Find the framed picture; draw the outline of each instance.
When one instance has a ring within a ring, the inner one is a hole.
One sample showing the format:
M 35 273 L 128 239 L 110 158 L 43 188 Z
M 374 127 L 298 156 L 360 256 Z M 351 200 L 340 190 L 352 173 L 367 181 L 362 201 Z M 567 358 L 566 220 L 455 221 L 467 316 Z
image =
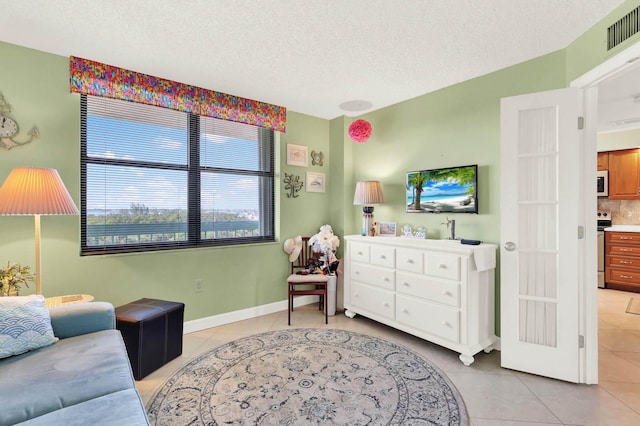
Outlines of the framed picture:
M 287 165 L 306 167 L 308 166 L 308 150 L 306 146 L 290 144 L 287 144 Z
M 306 172 L 306 192 L 316 192 L 325 193 L 325 183 L 326 179 L 324 173 L 312 172 Z
M 379 222 L 378 231 L 378 235 L 380 236 L 391 237 L 395 237 L 396 235 L 396 223 L 394 222 Z

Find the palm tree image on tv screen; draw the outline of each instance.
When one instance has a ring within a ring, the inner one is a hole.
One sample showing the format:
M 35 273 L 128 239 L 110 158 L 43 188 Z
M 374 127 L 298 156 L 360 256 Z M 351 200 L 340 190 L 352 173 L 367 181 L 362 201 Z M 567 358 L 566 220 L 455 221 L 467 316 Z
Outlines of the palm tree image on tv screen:
M 477 165 L 409 172 L 406 179 L 406 211 L 410 213 L 478 213 L 477 192 Z

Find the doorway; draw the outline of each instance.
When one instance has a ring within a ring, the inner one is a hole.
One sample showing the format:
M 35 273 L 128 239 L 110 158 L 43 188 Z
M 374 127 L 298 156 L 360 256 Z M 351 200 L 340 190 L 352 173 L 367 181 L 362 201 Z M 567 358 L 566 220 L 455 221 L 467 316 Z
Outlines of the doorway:
M 586 132 L 583 159 L 584 176 L 582 192 L 584 196 L 582 205 L 585 212 L 585 226 L 592 225 L 597 207 L 595 190 L 596 168 L 594 151 L 598 151 L 598 134 L 604 129 L 609 132 L 627 130 L 635 125 L 640 126 L 640 118 L 634 123 L 634 118 L 640 116 L 640 104 L 636 113 L 629 108 L 628 115 L 617 107 L 624 103 L 622 98 L 627 97 L 627 103 L 631 104 L 635 95 L 640 95 L 640 91 L 633 93 L 634 89 L 627 79 L 637 75 L 636 81 L 640 81 L 640 43 L 636 43 L 572 82 L 570 86 L 584 89 L 585 101 Z M 583 327 L 587 343 L 585 353 L 581 355 L 585 367 L 584 376 L 584 383 L 597 383 L 599 378 L 598 369 L 599 348 L 597 272 L 585 266 L 583 271 L 584 277 L 580 300 L 581 307 L 580 322 Z M 585 265 L 597 265 L 597 248 L 595 226 L 592 231 L 587 228 L 587 234 L 589 245 L 585 251 Z M 604 105 L 611 101 L 613 105 Z

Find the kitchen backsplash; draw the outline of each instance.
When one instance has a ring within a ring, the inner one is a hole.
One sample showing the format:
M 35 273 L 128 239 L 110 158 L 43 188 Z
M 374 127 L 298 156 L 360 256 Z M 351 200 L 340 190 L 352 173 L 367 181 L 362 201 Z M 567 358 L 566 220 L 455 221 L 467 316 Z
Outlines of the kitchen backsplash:
M 611 211 L 611 220 L 614 225 L 640 225 L 640 200 L 609 200 L 608 198 L 600 197 L 597 202 L 598 210 Z

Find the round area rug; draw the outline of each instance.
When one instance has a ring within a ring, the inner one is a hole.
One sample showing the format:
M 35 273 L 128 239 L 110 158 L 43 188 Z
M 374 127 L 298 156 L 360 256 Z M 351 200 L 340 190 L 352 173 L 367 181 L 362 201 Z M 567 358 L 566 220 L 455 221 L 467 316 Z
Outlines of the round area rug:
M 348 331 L 324 329 L 292 329 L 260 334 L 230 342 L 196 358 L 173 375 L 155 395 L 148 413 L 151 423 L 158 425 L 285 425 L 318 424 L 369 425 L 469 425 L 468 416 L 462 399 L 444 373 L 420 356 L 399 345 L 374 337 Z

